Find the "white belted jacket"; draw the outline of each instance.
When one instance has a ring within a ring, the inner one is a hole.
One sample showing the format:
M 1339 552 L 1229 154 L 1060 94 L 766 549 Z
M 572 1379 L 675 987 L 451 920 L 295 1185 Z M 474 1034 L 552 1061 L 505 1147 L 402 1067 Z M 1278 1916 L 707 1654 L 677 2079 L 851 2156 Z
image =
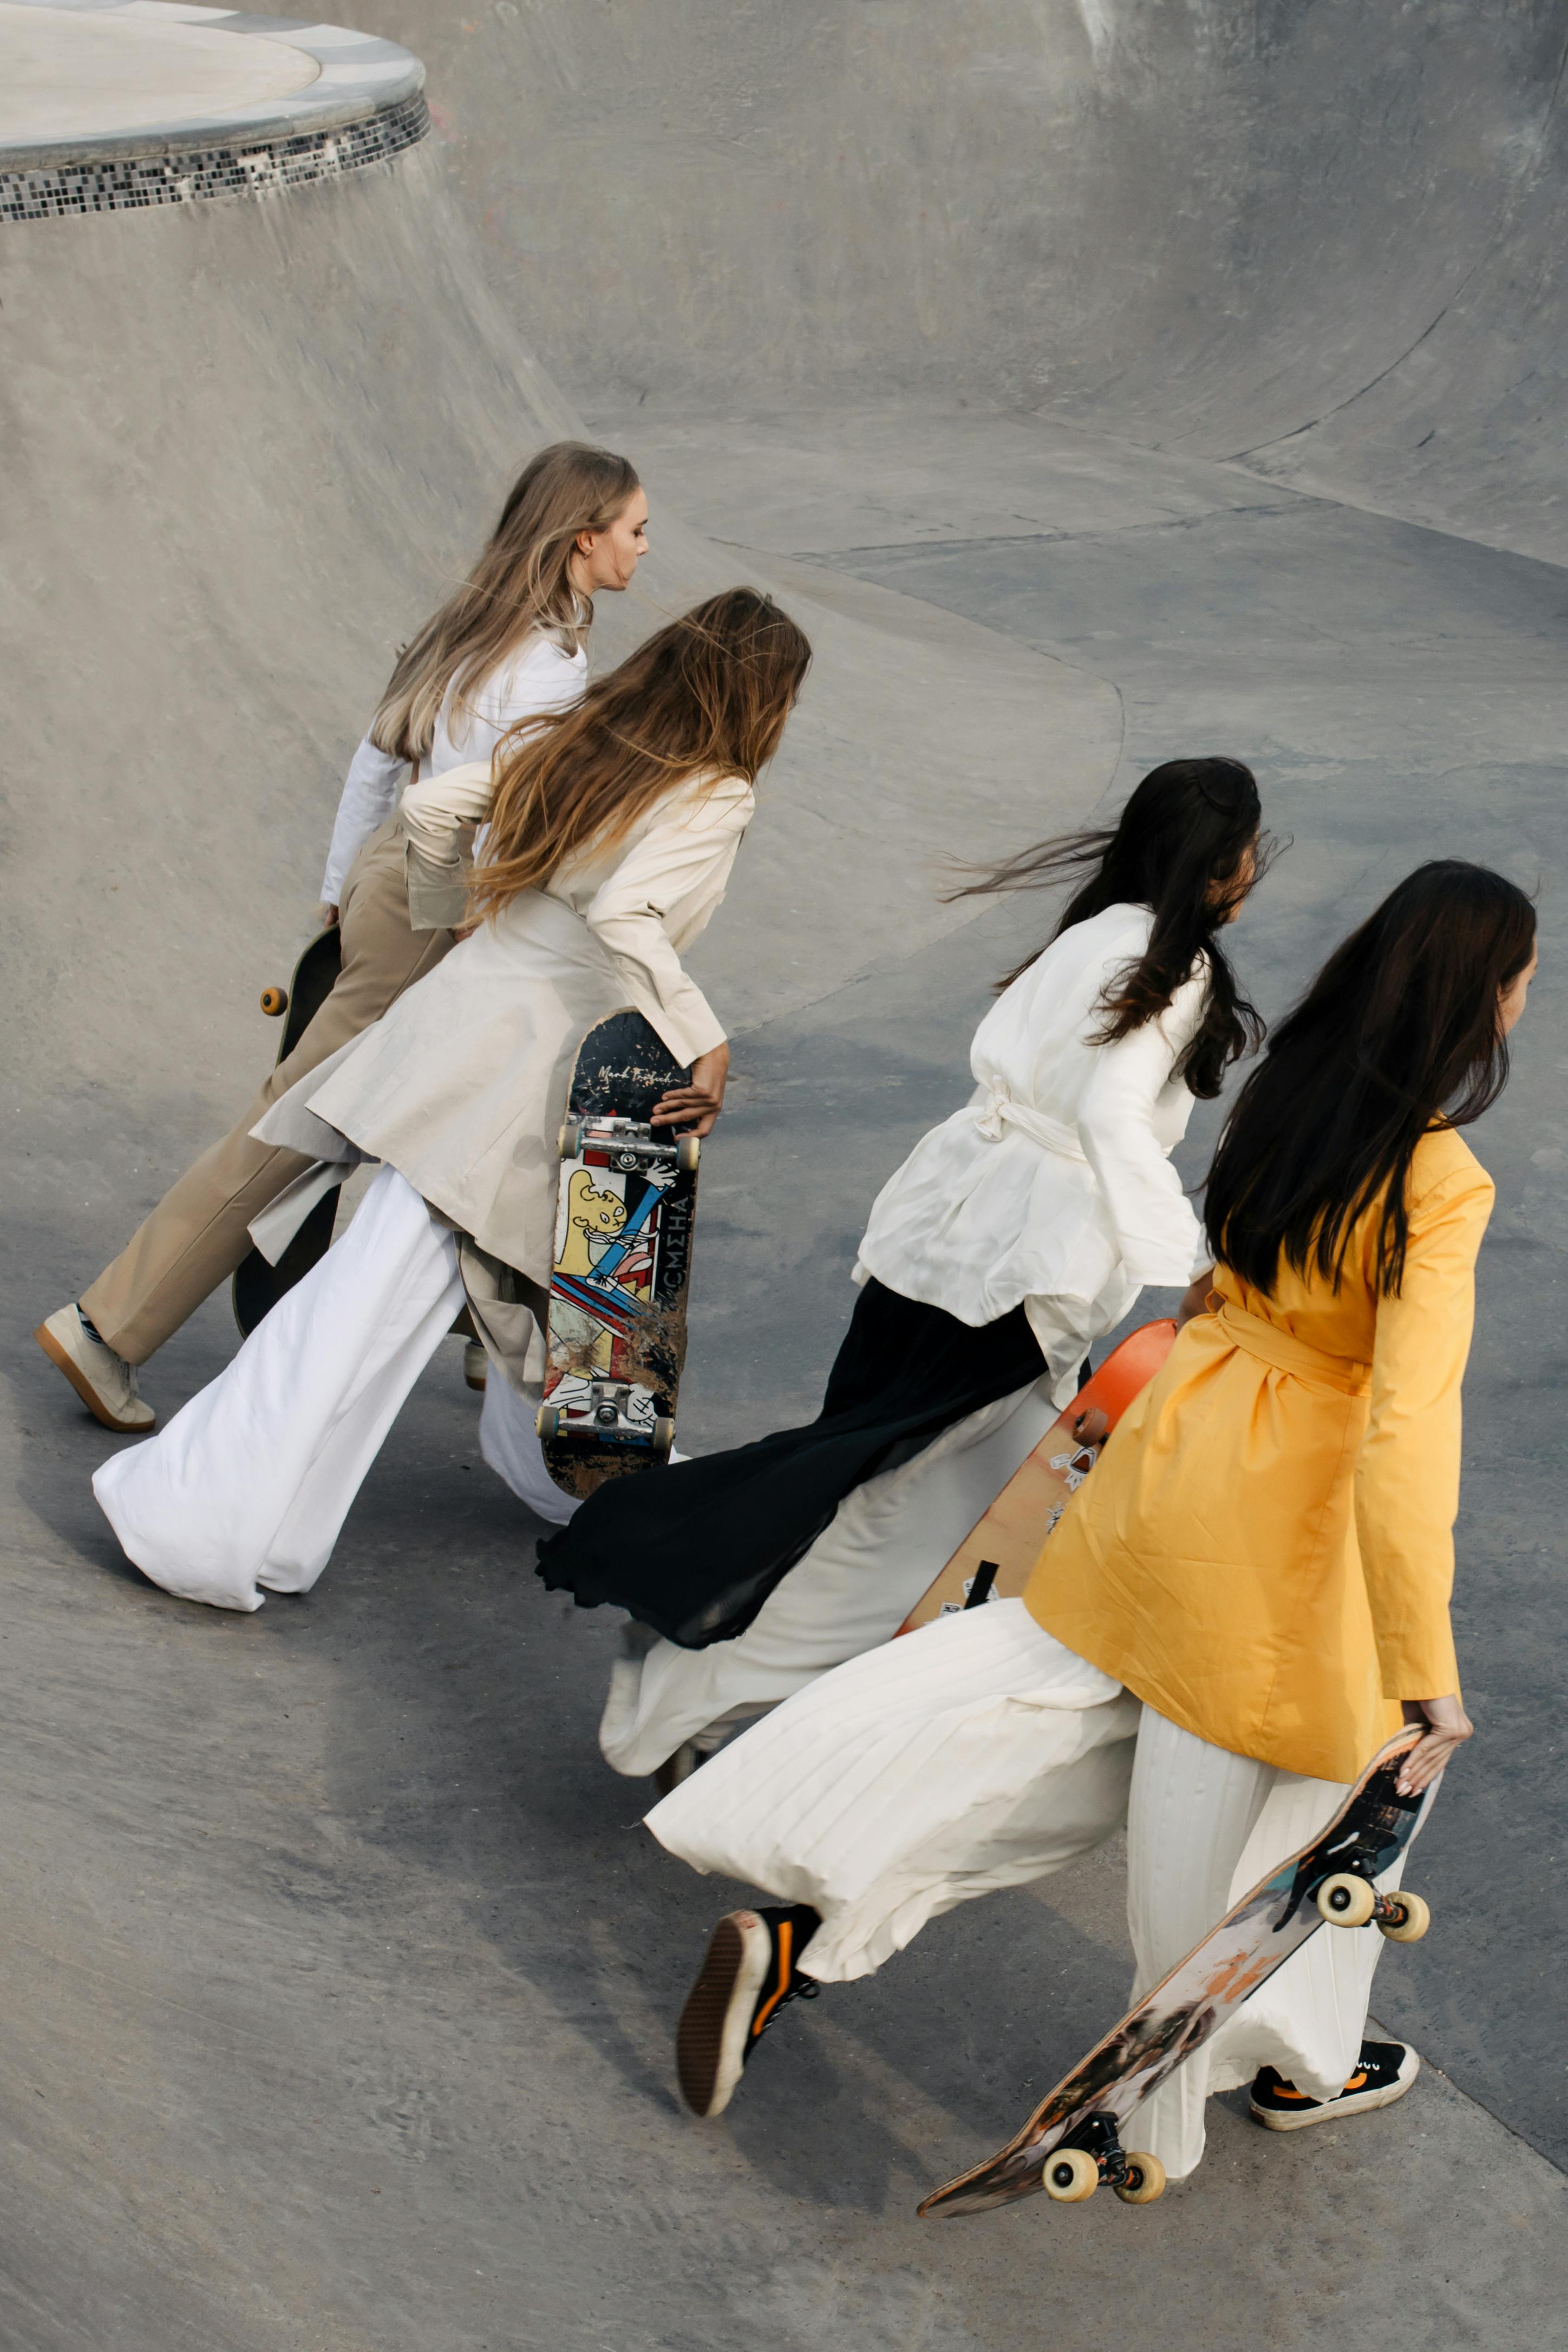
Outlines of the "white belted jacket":
M 1120 903 L 1064 932 L 1002 995 L 976 1031 L 970 1061 L 977 1089 L 970 1103 L 926 1135 L 876 1199 L 855 1271 L 980 1328 L 1023 1304 L 1049 1365 L 1057 1402 L 1071 1397 L 1086 1347 L 1128 1314 L 1143 1285 L 1183 1287 L 1208 1260 L 1199 1225 L 1168 1156 L 1186 1129 L 1194 1097 L 1173 1069 L 1202 1020 L 1209 976 L 1203 966 L 1180 988 L 1163 1015 L 1110 1046 L 1092 1045 L 1105 986 L 1146 950 L 1153 917 L 1147 908 Z

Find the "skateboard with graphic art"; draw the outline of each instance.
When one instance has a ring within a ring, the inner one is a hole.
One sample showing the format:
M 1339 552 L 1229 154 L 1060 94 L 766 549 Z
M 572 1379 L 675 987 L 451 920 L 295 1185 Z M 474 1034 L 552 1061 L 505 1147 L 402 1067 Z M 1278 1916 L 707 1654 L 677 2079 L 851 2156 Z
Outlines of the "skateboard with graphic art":
M 1422 1824 L 1427 1796 L 1402 1797 L 1396 1784 L 1399 1761 L 1422 1735 L 1421 1726 L 1407 1726 L 1384 1744 L 1326 1829 L 1263 1879 L 1111 2030 L 1040 2104 L 1016 2136 L 998 2154 L 929 2195 L 917 2210 L 921 2217 L 977 2212 L 1040 2191 L 1060 2203 L 1082 2202 L 1103 2181 L 1126 2203 L 1152 2203 L 1165 2188 L 1164 2170 L 1155 2157 L 1123 2148 L 1122 2136 L 1138 2106 L 1321 1926 L 1345 1930 L 1373 1926 L 1391 1941 L 1415 1942 L 1426 1933 L 1430 1915 L 1421 1897 L 1403 1891 L 1383 1895 L 1374 1885 L 1408 1847 Z
M 646 1020 L 626 1007 L 596 1024 L 578 1048 L 562 1129 L 555 1238 L 549 1297 L 544 1389 L 536 1423 L 550 1475 L 567 1494 L 583 1497 L 607 1478 L 668 1462 L 680 1380 L 686 1349 L 686 1318 L 697 1195 L 699 1139 L 650 1126 L 650 1113 L 662 1096 L 690 1082 Z
M 231 1282 L 231 1302 L 241 1336 L 247 1337 L 276 1302 L 309 1273 L 331 1245 L 340 1194 L 335 1187 L 315 1204 L 274 1265 L 253 1247 L 237 1268 Z M 275 984 L 261 992 L 260 1007 L 270 1018 L 283 1018 L 284 1025 L 276 1059 L 280 1063 L 291 1054 L 335 984 L 342 969 L 341 932 L 335 922 L 320 931 L 300 954 L 288 988 Z
M 1108 1435 L 1134 1398 L 1163 1366 L 1175 1339 L 1175 1322 L 1162 1319 L 1137 1328 L 1110 1353 L 1027 1457 L 898 1630 L 903 1634 L 941 1616 L 993 1601 L 1021 1597 L 1044 1541 L 1057 1523 L 1067 1502 L 1091 1470 Z

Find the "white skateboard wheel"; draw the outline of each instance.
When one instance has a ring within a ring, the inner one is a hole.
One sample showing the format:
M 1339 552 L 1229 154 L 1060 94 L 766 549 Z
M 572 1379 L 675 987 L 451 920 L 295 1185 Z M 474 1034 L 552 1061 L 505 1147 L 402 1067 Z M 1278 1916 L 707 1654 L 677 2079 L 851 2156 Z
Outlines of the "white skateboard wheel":
M 1328 1923 L 1344 1927 L 1361 1927 L 1373 1917 L 1375 1906 L 1375 1890 L 1368 1881 L 1352 1873 L 1336 1873 L 1326 1878 L 1317 1890 L 1316 1902 L 1321 1916 Z
M 1157 2158 L 1146 2152 L 1128 2151 L 1127 2155 L 1128 2180 L 1115 2186 L 1115 2194 L 1123 2202 L 1141 2205 L 1153 2201 L 1163 2195 L 1167 2184 L 1167 2178 L 1163 2166 Z
M 1081 2202 L 1092 2194 L 1099 2183 L 1099 2169 L 1094 2158 L 1082 2149 L 1059 2149 L 1047 2158 L 1042 2177 L 1042 2185 L 1047 2197 L 1058 2202 Z
M 1378 1919 L 1379 1930 L 1386 1939 L 1402 1943 L 1413 1943 L 1424 1937 L 1430 1924 L 1430 1910 L 1425 1900 L 1418 1895 L 1401 1891 L 1386 1899 L 1400 1907 L 1403 1916 L 1394 1920 Z

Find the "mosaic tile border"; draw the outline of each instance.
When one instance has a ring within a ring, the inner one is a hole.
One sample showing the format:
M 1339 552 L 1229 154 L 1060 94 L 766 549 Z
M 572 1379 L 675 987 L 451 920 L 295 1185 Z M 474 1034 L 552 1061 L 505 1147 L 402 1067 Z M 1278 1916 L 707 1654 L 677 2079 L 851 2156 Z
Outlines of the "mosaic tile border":
M 299 132 L 253 144 L 216 146 L 182 154 L 146 154 L 68 163 L 48 168 L 0 172 L 0 222 L 47 219 L 152 207 L 228 195 L 259 195 L 335 176 L 390 158 L 423 140 L 431 124 L 423 89 L 399 103 L 335 129 Z

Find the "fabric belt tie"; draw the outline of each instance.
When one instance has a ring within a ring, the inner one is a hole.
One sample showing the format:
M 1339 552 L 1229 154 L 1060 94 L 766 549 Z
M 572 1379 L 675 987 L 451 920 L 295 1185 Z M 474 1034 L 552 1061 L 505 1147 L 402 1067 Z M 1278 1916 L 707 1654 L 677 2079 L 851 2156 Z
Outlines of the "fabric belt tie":
M 1229 1339 L 1243 1351 L 1278 1370 L 1329 1385 L 1352 1397 L 1370 1391 L 1372 1365 L 1322 1350 L 1225 1299 L 1218 1309 L 1216 1319 Z
M 977 1130 L 989 1140 L 1000 1140 L 1008 1127 L 1026 1136 L 1043 1150 L 1058 1157 L 1088 1164 L 1075 1129 L 1014 1099 L 1005 1081 L 991 1082 L 984 1111 L 977 1108 Z

